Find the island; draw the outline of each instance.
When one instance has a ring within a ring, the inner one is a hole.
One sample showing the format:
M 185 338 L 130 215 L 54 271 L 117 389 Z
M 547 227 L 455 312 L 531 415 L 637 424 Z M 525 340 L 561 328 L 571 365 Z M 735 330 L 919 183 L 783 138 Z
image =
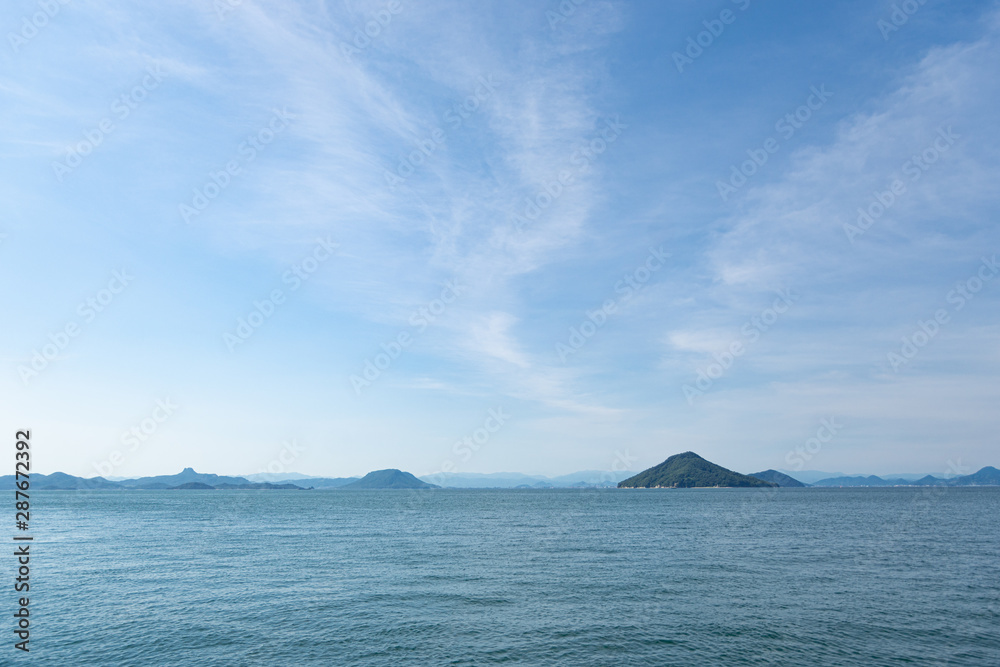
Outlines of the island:
M 780 487 L 797 488 L 803 488 L 809 486 L 788 475 L 772 469 L 761 472 L 754 473 L 750 476 L 764 481 L 771 482 Z
M 369 473 L 359 480 L 337 487 L 344 490 L 365 489 L 434 489 L 441 487 L 422 481 L 410 473 L 401 471 L 397 469 L 385 469 Z
M 684 452 L 670 457 L 662 463 L 624 480 L 618 484 L 618 488 L 694 488 L 713 487 L 777 487 L 777 484 L 732 471 L 710 462 L 693 452 Z

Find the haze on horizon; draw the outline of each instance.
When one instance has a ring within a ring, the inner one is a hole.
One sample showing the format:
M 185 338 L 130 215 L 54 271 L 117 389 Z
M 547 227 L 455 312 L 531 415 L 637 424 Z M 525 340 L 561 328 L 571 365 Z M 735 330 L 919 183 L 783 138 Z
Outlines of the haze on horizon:
M 1000 314 L 998 177 L 1000 173 L 1000 11 L 993 2 L 929 2 L 894 20 L 894 2 L 620 2 L 605 0 L 461 3 L 184 0 L 168 4 L 61 2 L 40 28 L 29 29 L 37 2 L 5 5 L 0 87 L 4 101 L 0 262 L 4 289 L 0 393 L 8 430 L 32 428 L 36 470 L 94 476 L 134 477 L 175 473 L 185 467 L 231 476 L 277 469 L 338 478 L 393 467 L 421 476 L 441 470 L 559 475 L 581 470 L 644 469 L 688 449 L 731 470 L 802 469 L 872 474 L 969 472 L 998 463 Z

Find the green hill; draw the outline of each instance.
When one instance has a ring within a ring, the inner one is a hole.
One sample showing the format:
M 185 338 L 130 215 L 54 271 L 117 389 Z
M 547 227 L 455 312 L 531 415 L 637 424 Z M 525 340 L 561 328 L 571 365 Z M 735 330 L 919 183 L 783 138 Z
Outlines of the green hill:
M 710 462 L 692 452 L 686 452 L 672 456 L 662 463 L 644 471 L 619 483 L 617 488 L 683 488 L 706 487 L 773 487 L 778 485 L 757 478 L 737 473 Z

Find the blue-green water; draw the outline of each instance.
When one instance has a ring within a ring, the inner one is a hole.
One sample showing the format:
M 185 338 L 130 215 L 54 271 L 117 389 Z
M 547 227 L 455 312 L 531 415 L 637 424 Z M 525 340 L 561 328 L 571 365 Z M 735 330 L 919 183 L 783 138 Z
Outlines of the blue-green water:
M 2 664 L 103 665 L 1000 665 L 1000 489 L 894 489 L 670 490 L 496 490 L 273 492 L 233 491 L 57 492 L 32 494 L 31 655 L 14 650 L 11 630 L 0 652 Z M 0 604 L 14 610 L 15 594 L 7 584 Z M 12 583 L 14 564 L 9 556 L 3 573 Z

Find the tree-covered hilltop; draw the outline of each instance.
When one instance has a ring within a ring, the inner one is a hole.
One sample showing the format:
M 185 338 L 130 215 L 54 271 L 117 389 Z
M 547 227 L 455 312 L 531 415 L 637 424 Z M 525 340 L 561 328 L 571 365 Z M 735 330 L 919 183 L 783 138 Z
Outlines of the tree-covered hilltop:
M 737 473 L 710 462 L 692 452 L 687 452 L 669 457 L 666 461 L 618 483 L 618 488 L 681 488 L 704 487 L 773 487 L 778 485 L 757 478 Z

